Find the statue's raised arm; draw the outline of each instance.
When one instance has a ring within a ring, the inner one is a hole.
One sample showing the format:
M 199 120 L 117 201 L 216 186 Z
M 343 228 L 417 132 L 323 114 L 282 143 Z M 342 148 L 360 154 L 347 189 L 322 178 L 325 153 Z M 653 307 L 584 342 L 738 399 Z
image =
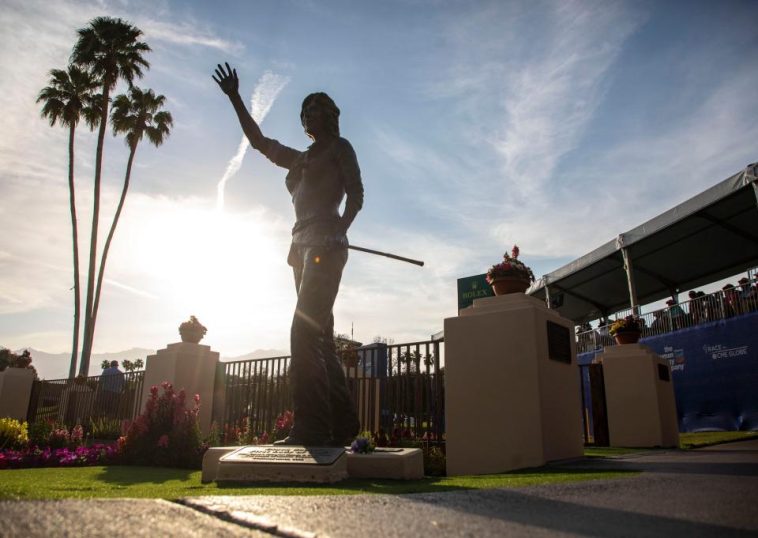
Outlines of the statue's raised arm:
M 243 101 L 239 94 L 239 80 L 236 69 L 231 68 L 229 64 L 225 62 L 225 68 L 220 63 L 215 70 L 215 75 L 212 75 L 213 80 L 218 84 L 220 88 L 229 98 L 237 114 L 241 126 L 244 133 L 253 147 L 260 150 L 264 141 L 264 138 L 259 126 L 252 117 L 245 106 Z

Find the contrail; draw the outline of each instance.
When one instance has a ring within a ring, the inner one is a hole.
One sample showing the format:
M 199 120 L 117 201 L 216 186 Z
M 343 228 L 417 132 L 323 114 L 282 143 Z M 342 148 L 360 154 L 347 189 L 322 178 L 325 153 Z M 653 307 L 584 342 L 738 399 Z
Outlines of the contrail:
M 255 86 L 251 99 L 251 114 L 254 120 L 259 124 L 263 121 L 280 92 L 289 82 L 291 78 L 265 71 Z M 224 209 L 224 191 L 226 182 L 237 173 L 240 167 L 249 143 L 245 136 L 243 136 L 236 153 L 229 162 L 223 176 L 217 186 L 217 203 L 216 207 L 219 212 Z

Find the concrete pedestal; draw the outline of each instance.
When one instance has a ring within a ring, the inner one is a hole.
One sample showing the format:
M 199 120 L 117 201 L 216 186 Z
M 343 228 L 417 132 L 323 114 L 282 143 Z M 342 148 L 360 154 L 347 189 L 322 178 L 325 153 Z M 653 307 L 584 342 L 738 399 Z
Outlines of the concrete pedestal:
M 602 360 L 610 445 L 622 447 L 677 447 L 679 443 L 678 427 L 675 400 L 669 364 L 644 345 L 636 344 L 625 344 L 605 348 L 599 360 Z
M 367 454 L 353 454 L 345 447 L 346 473 L 351 478 L 418 480 L 424 477 L 423 456 L 421 449 L 405 448 L 377 448 L 374 452 Z M 231 447 L 212 447 L 207 450 L 203 458 L 201 483 L 216 481 L 220 475 L 220 480 L 239 481 L 246 476 L 250 476 L 250 472 L 229 466 L 219 460 L 225 456 L 239 450 L 239 446 Z M 257 467 L 252 475 L 256 480 L 283 481 L 300 481 L 303 476 L 309 481 L 323 481 L 328 482 L 334 480 L 313 480 L 311 469 L 299 467 L 295 462 L 294 467 L 282 472 L 283 466 L 273 468 L 264 466 L 265 478 L 261 478 L 261 466 Z M 327 478 L 343 471 L 339 467 L 318 471 Z M 226 466 L 222 473 L 218 472 L 222 464 Z M 270 444 L 256 448 L 272 448 Z
M 7 368 L 0 373 L 0 418 L 10 418 L 22 421 L 26 421 L 33 381 L 34 379 L 34 371 L 26 368 Z
M 251 482 L 300 482 L 333 483 L 348 478 L 345 448 L 293 446 L 259 445 L 240 447 L 235 451 L 223 455 L 219 458 L 216 473 L 217 483 L 230 482 L 240 483 Z
M 540 466 L 549 461 L 581 457 L 583 453 L 580 382 L 576 356 L 573 323 L 546 307 L 542 301 L 521 293 L 475 300 L 471 307 L 461 310 L 459 317 L 445 319 L 445 396 L 447 475 L 496 473 L 521 468 Z
M 183 388 L 187 396 L 187 405 L 193 405 L 193 396 L 198 393 L 200 397 L 199 424 L 203 435 L 209 435 L 212 419 L 216 367 L 219 361 L 219 353 L 211 351 L 209 346 L 183 342 L 171 344 L 146 359 L 145 374 L 142 398 L 142 409 L 150 398 L 150 388 L 166 381 L 172 384 L 177 392 Z

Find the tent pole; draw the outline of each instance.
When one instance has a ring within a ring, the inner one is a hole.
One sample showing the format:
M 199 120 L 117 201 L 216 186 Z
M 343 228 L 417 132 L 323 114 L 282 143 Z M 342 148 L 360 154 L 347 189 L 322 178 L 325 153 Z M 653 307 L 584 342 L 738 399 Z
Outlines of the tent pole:
M 630 305 L 634 316 L 639 316 L 639 307 L 637 299 L 636 287 L 633 272 L 634 274 L 631 257 L 626 247 L 622 247 L 621 251 L 624 263 L 624 268 L 626 273 L 630 299 Z M 620 235 L 619 239 L 621 239 Z

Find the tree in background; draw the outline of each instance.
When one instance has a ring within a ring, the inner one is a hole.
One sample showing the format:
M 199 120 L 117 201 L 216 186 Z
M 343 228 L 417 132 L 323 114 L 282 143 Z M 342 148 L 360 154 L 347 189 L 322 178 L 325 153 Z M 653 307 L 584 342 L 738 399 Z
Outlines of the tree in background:
M 134 79 L 142 77 L 142 68 L 149 68 L 149 63 L 142 56 L 151 50 L 147 44 L 139 40 L 143 31 L 120 19 L 105 17 L 96 17 L 84 28 L 78 30 L 79 38 L 74 47 L 71 57 L 73 63 L 89 70 L 100 83 L 101 97 L 99 128 L 96 152 L 92 222 L 85 308 L 85 316 L 82 351 L 79 372 L 85 376 L 88 372 L 94 334 L 93 311 L 100 196 L 104 138 L 107 123 L 110 94 L 120 79 L 124 79 L 131 87 Z
M 73 378 L 76 373 L 76 366 L 79 349 L 80 316 L 81 308 L 80 303 L 81 299 L 79 269 L 78 230 L 75 197 L 74 166 L 74 144 L 76 128 L 82 116 L 91 129 L 97 126 L 100 118 L 99 113 L 100 102 L 95 92 L 99 85 L 89 72 L 73 64 L 65 70 L 51 69 L 49 85 L 42 89 L 37 99 L 37 103 L 44 102 L 41 115 L 49 119 L 51 127 L 57 123 L 69 129 L 69 149 L 68 178 L 73 247 L 74 291 L 74 320 L 73 337 L 69 378 Z
M 34 371 L 34 378 L 37 379 L 38 377 L 36 370 L 31 364 L 32 358 L 29 350 L 25 350 L 19 355 L 5 348 L 0 348 L 0 372 L 4 371 L 7 368 L 17 368 L 30 369 Z
M 152 90 L 143 90 L 133 85 L 129 91 L 128 95 L 121 94 L 114 99 L 111 116 L 111 121 L 114 135 L 123 134 L 130 151 L 121 195 L 102 253 L 98 274 L 95 294 L 91 317 L 91 331 L 93 335 L 96 322 L 105 267 L 110 246 L 124 205 L 130 182 L 132 166 L 138 144 L 145 135 L 151 143 L 157 147 L 161 145 L 170 132 L 170 127 L 174 124 L 170 112 L 160 110 L 166 101 L 163 95 L 156 96 Z
M 144 365 L 143 359 L 136 359 L 135 361 L 131 361 L 127 359 L 124 359 L 121 364 L 125 372 L 131 372 L 142 369 Z

